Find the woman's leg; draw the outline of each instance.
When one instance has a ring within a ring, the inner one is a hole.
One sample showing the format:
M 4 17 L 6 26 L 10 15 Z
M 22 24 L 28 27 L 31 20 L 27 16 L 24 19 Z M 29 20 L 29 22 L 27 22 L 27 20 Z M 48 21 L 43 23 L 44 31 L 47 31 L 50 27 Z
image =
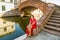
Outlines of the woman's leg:
M 29 30 L 29 36 L 31 36 L 31 27 Z
M 40 30 L 38 26 L 37 27 L 37 33 L 39 33 L 39 29 Z
M 37 31 L 35 27 L 33 30 L 33 35 L 36 35 L 37 33 Z

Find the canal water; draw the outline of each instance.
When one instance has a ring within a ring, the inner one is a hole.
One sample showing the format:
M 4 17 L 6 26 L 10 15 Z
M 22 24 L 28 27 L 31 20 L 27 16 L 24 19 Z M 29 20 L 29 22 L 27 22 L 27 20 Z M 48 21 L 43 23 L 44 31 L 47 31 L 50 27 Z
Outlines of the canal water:
M 16 16 L 18 17 L 6 17 L 2 18 L 3 20 L 8 21 L 15 22 L 15 28 L 16 28 L 15 32 L 12 33 L 4 36 L 0 37 L 0 40 L 13 40 L 25 34 L 26 26 L 27 24 L 28 26 L 29 20 L 30 17 L 22 17 Z

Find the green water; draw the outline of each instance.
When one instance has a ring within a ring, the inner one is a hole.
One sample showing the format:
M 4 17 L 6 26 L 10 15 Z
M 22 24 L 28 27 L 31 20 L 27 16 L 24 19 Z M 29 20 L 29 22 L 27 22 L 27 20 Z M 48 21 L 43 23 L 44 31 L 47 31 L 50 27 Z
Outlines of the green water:
M 3 20 L 8 21 L 14 22 L 19 24 L 24 31 L 25 31 L 27 25 L 28 25 L 30 17 L 23 17 L 17 16 L 15 17 L 6 17 L 2 18 Z

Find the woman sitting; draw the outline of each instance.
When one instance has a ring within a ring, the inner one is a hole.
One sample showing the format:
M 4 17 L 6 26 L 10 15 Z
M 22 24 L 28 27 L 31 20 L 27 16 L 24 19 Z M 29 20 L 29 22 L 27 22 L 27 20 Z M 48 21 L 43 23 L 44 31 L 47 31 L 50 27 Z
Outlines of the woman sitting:
M 37 28 L 36 21 L 36 20 L 32 14 L 30 20 L 30 21 L 32 28 L 32 35 L 35 35 L 37 31 L 36 28 Z
M 26 32 L 27 36 L 31 36 L 36 34 L 37 30 L 36 29 L 37 25 L 36 27 L 36 20 L 32 14 L 30 20 L 28 27 L 27 25 L 27 27 Z

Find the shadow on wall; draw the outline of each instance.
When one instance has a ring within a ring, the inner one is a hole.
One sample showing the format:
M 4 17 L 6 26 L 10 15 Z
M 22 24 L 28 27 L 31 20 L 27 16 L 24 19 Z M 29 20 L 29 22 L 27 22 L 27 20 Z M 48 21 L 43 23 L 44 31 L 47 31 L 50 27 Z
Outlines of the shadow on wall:
M 18 9 L 14 9 L 9 11 L 8 11 L 4 13 L 2 13 L 1 12 L 0 17 L 12 16 L 18 16 L 19 14 L 19 13 Z

